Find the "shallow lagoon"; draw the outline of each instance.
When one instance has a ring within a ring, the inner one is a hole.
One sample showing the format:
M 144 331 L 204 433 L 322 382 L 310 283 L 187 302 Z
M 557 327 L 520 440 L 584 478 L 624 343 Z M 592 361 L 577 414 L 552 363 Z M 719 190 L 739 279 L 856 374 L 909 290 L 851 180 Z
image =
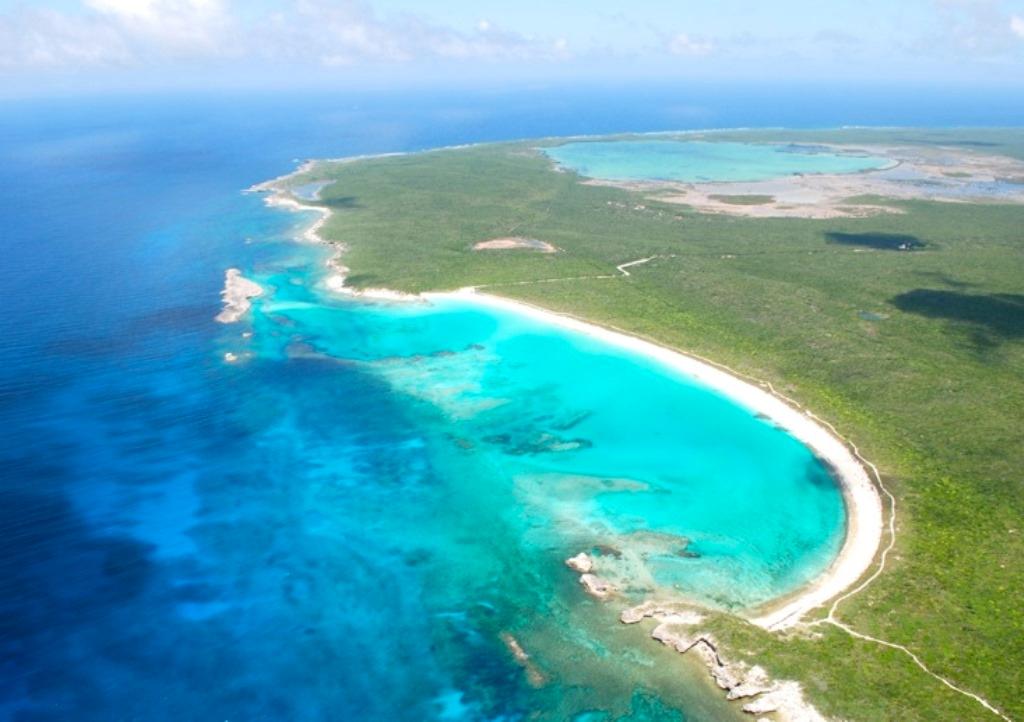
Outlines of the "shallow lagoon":
M 574 142 L 543 148 L 543 152 L 561 166 L 591 178 L 622 181 L 641 181 L 646 180 L 688 182 L 753 182 L 800 174 L 835 174 L 860 172 L 891 167 L 892 161 L 863 154 L 838 152 L 833 149 L 805 144 L 768 144 L 659 139 L 655 140 L 611 140 Z
M 620 576 L 635 598 L 666 589 L 724 608 L 743 609 L 785 594 L 823 572 L 837 552 L 845 532 L 841 494 L 826 470 L 805 447 L 769 422 L 657 362 L 570 330 L 547 328 L 535 319 L 458 298 L 379 304 L 331 298 L 279 275 L 258 279 L 277 288 L 273 297 L 258 303 L 254 352 L 261 357 L 297 354 L 349 363 L 387 383 L 405 403 L 411 403 L 451 436 L 451 452 L 483 465 L 484 477 L 469 482 L 504 498 L 510 507 L 498 510 L 528 543 L 559 550 L 548 560 L 558 574 L 561 560 L 580 551 L 609 548 L 623 558 L 603 561 L 605 572 Z

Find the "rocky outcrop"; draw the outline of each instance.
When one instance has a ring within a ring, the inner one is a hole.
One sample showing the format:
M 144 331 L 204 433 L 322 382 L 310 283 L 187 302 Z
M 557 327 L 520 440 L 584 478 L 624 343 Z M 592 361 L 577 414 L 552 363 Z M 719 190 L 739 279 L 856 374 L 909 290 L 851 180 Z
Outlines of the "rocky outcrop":
M 694 653 L 702 660 L 718 687 L 723 690 L 730 701 L 746 700 L 742 708 L 747 714 L 758 715 L 775 713 L 788 722 L 825 722 L 825 718 L 805 700 L 800 684 L 792 681 L 773 681 L 761 666 L 748 666 L 745 662 L 730 662 L 722 658 L 719 645 L 714 636 L 698 627 L 705 619 L 698 611 L 679 604 L 647 602 L 622 612 L 619 619 L 626 624 L 634 624 L 648 618 L 654 618 L 658 623 L 651 632 L 652 638 L 682 654 Z
M 764 669 L 759 666 L 755 665 L 748 670 L 742 681 L 738 684 L 729 688 L 727 696 L 728 700 L 734 700 L 754 697 L 768 693 L 775 687 Z
M 635 624 L 646 618 L 656 617 L 663 622 L 671 621 L 678 625 L 693 625 L 700 624 L 704 619 L 704 615 L 685 604 L 673 603 L 661 603 L 653 601 L 649 601 L 625 610 L 620 615 L 620 621 L 625 624 Z
M 590 556 L 586 552 L 582 552 L 570 558 L 565 561 L 566 566 L 575 571 L 581 574 L 587 574 L 592 572 L 594 564 Z
M 579 580 L 589 594 L 600 599 L 605 599 L 614 593 L 617 589 L 610 582 L 590 573 L 585 573 L 580 576 Z
M 743 706 L 744 712 L 754 715 L 777 713 L 789 722 L 824 722 L 824 717 L 808 703 L 804 697 L 802 689 L 798 683 L 790 681 L 777 682 L 774 689 L 765 693 Z
M 263 289 L 260 285 L 244 277 L 238 269 L 232 267 L 226 271 L 224 288 L 221 294 L 224 306 L 221 312 L 216 316 L 216 320 L 221 323 L 233 323 L 237 321 L 247 312 L 251 305 L 251 299 L 263 295 Z
M 606 599 L 617 591 L 617 587 L 612 582 L 593 573 L 595 569 L 595 559 L 584 551 L 564 561 L 567 567 L 580 574 L 579 582 L 588 594 L 602 600 Z

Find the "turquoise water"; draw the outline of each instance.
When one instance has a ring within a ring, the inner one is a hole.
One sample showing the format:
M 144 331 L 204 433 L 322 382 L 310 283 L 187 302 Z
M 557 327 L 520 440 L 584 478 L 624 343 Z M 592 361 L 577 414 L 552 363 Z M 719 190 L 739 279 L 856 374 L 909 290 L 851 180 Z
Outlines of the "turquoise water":
M 394 633 L 431 640 L 431 659 L 425 660 L 420 683 L 432 690 L 408 710 L 410 718 L 501 719 L 507 709 L 532 710 L 551 720 L 729 720 L 739 713 L 708 687 L 706 673 L 648 639 L 644 626 L 624 627 L 616 619 L 621 609 L 657 595 L 673 595 L 737 611 L 792 591 L 825 569 L 837 552 L 846 530 L 841 496 L 831 476 L 804 446 L 760 417 L 653 360 L 516 312 L 453 297 L 407 302 L 373 302 L 338 296 L 324 288 L 326 248 L 294 244 L 283 254 L 246 270 L 270 292 L 254 302 L 251 321 L 225 330 L 220 348 L 243 356 L 231 369 L 240 374 L 292 367 L 290 392 L 282 396 L 279 382 L 242 400 L 236 412 L 257 430 L 248 442 L 266 450 L 271 465 L 282 442 L 305 485 L 305 504 L 283 497 L 284 513 L 301 513 L 307 545 L 321 545 L 325 563 L 356 564 L 362 580 L 337 587 L 345 596 L 343 623 L 331 612 L 330 588 L 309 587 L 318 577 L 307 572 L 294 582 L 311 614 L 345 630 L 357 642 Z M 605 603 L 589 598 L 563 560 L 583 550 L 597 558 L 596 572 L 620 589 L 615 599 Z M 320 440 L 337 408 L 357 437 L 340 445 Z M 529 653 L 532 667 L 517 670 L 505 645 L 512 636 Z M 344 400 L 353 387 L 349 377 L 375 389 L 353 406 Z
M 707 672 L 649 639 L 650 625 L 621 626 L 620 608 L 662 589 L 735 609 L 795 587 L 825 565 L 843 536 L 841 500 L 832 482 L 802 446 L 749 413 L 645 360 L 519 316 L 458 301 L 416 305 L 366 305 L 319 291 L 326 249 L 295 241 L 309 219 L 270 208 L 241 188 L 288 171 L 300 159 L 416 149 L 491 139 L 671 127 L 672 118 L 597 98 L 587 105 L 487 94 L 465 115 L 466 97 L 430 99 L 403 94 L 388 98 L 296 97 L 155 98 L 43 104 L 0 115 L 1 295 L 0 418 L 0 719 L 21 722 L 429 720 L 734 721 L 744 716 L 709 684 Z M 215 323 L 225 268 L 234 266 L 269 288 L 248 319 L 230 327 Z M 599 571 L 623 586 L 622 596 L 605 604 L 587 596 L 563 559 L 588 548 L 600 554 Z M 521 668 L 508 647 L 509 634 L 531 655 L 532 669 Z
M 720 607 L 742 610 L 791 591 L 824 570 L 838 551 L 845 525 L 841 496 L 829 474 L 807 449 L 770 423 L 656 361 L 570 330 L 548 327 L 534 317 L 458 298 L 402 303 L 374 303 L 335 298 L 316 289 L 321 273 L 314 267 L 302 276 L 292 271 L 255 278 L 276 291 L 256 304 L 252 352 L 264 359 L 295 353 L 354 365 L 382 381 L 450 439 L 436 451 L 460 467 L 454 499 L 473 501 L 458 513 L 503 520 L 514 543 L 547 551 L 542 574 L 565 575 L 560 561 L 581 551 L 605 550 L 597 570 L 638 602 L 650 594 L 669 591 Z
M 615 140 L 575 142 L 544 148 L 544 152 L 560 165 L 587 177 L 625 181 L 658 180 L 686 182 L 729 182 L 769 180 L 799 174 L 830 174 L 859 172 L 884 168 L 892 164 L 887 159 L 863 155 L 838 153 L 820 146 L 793 144 L 756 144 L 752 143 L 664 140 Z

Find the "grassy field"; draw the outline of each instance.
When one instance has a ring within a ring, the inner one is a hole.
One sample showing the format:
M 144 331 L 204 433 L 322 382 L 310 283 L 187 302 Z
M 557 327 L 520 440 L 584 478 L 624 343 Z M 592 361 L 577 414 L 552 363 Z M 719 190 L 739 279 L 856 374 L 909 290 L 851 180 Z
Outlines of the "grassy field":
M 648 198 L 650 194 L 582 184 L 572 173 L 555 173 L 533 144 L 515 143 L 321 166 L 304 179 L 331 178 L 322 202 L 335 210 L 322 235 L 346 243 L 351 284 L 415 292 L 473 285 L 615 327 L 713 359 L 771 383 L 832 422 L 878 465 L 899 502 L 897 546 L 883 577 L 840 608 L 839 617 L 858 630 L 912 648 L 933 671 L 990 700 L 1013 719 L 1024 717 L 1024 206 L 899 202 L 903 214 L 840 220 L 755 219 L 701 214 Z M 831 626 L 783 638 L 723 616 L 714 623 L 731 655 L 750 655 L 779 675 L 803 681 L 812 700 L 827 714 L 855 720 L 946 720 L 997 719 L 978 704 L 928 677 L 900 652 L 850 638 Z M 933 143 L 1024 158 L 1024 131 L 853 131 L 734 133 L 732 139 Z M 503 236 L 521 236 L 551 242 L 563 252 L 471 251 L 473 243 Z M 616 265 L 649 255 L 659 257 L 614 278 Z M 532 284 L 541 279 L 576 279 Z

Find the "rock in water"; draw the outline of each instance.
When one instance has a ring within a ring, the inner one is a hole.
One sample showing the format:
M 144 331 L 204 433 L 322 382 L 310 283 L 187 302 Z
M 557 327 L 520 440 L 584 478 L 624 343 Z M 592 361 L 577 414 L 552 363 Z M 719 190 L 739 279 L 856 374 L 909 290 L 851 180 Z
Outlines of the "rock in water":
M 594 566 L 593 561 L 588 554 L 582 552 L 566 560 L 565 563 L 570 569 L 582 574 L 588 574 L 592 571 Z
M 581 574 L 579 581 L 585 588 L 588 593 L 600 599 L 605 599 L 615 591 L 615 587 L 608 581 L 589 573 Z
M 261 296 L 264 289 L 258 284 L 244 277 L 237 268 L 229 268 L 225 274 L 225 285 L 221 294 L 224 305 L 223 310 L 216 316 L 216 320 L 221 323 L 231 323 L 236 322 L 247 312 L 251 305 L 250 299 Z

